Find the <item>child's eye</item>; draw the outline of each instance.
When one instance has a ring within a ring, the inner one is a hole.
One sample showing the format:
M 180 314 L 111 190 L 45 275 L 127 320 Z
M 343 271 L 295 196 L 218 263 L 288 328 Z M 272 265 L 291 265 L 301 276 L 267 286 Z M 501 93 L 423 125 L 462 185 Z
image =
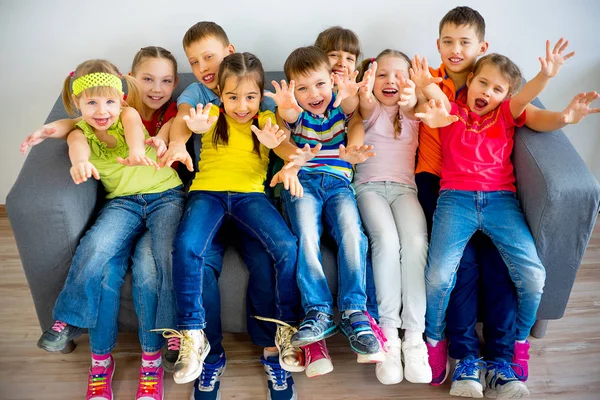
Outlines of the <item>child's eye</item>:
M 383 73 L 381 73 L 376 76 L 380 77 L 385 77 L 385 74 Z
M 326 84 L 325 83 L 325 82 L 318 82 L 317 85 L 317 87 L 321 87 Z
M 148 77 L 143 78 L 144 81 L 152 81 L 152 79 Z
M 107 104 L 111 105 L 109 104 L 113 104 L 116 102 L 113 100 L 109 100 L 108 99 Z
M 213 56 L 211 55 L 206 55 L 205 58 L 207 60 L 211 59 Z
M 452 43 L 451 42 L 450 40 L 445 40 L 441 43 L 448 44 Z
M 251 95 L 252 96 L 247 96 L 247 100 L 251 100 L 250 101 L 255 99 L 255 96 Z
M 173 81 L 170 79 L 167 79 L 163 80 L 164 83 L 171 84 Z
M 354 61 L 356 60 L 352 57 L 347 57 L 347 60 L 352 63 L 356 62 Z
M 462 41 L 461 44 L 466 46 L 470 45 L 470 42 L 468 41 Z
M 500 93 L 502 93 L 502 89 L 500 88 L 495 88 L 495 90 L 494 88 L 495 92 Z
M 230 96 L 229 99 L 233 101 L 236 100 L 237 100 L 237 96 Z
M 89 100 L 87 104 L 90 105 L 94 105 L 97 103 L 95 101 L 91 100 L 90 102 Z
M 335 53 L 330 53 L 329 56 L 332 57 L 337 57 L 335 58 L 339 57 L 338 53 L 333 52 Z
M 198 65 L 198 61 L 191 61 L 190 64 L 192 66 L 196 65 L 197 63 Z
M 300 92 L 304 91 L 307 89 L 304 87 L 300 87 L 295 90 L 298 90 Z

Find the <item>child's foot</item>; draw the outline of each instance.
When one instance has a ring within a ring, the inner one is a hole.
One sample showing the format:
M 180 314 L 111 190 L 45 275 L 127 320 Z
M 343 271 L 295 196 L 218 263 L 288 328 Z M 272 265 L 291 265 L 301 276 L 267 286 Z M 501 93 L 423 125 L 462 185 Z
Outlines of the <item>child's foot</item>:
M 283 321 L 277 320 L 277 319 L 254 316 L 259 320 L 276 323 L 277 327 L 275 342 L 277 348 L 279 352 L 279 361 L 282 368 L 290 372 L 300 372 L 304 371 L 304 355 L 301 348 L 295 347 L 291 344 L 292 335 L 299 331 L 296 328 Z
M 71 352 L 75 349 L 75 345 L 72 341 L 83 333 L 83 329 L 66 323 L 62 321 L 56 320 L 52 326 L 44 331 L 37 343 L 37 346 L 42 349 L 49 352 L 60 352 L 67 354 Z
M 339 330 L 331 315 L 314 310 L 309 311 L 304 320 L 300 325 L 298 331 L 293 334 L 291 338 L 291 344 L 295 347 L 301 347 L 325 339 L 334 335 Z
M 492 361 L 487 363 L 488 367 L 485 376 L 487 387 L 485 391 L 485 396 L 489 398 L 504 398 L 517 399 L 529 395 L 529 391 L 524 382 L 520 381 L 511 367 L 512 367 L 511 363 L 503 362 L 505 361 L 495 362 Z
M 386 355 L 384 349 L 387 340 L 386 336 L 375 320 L 371 316 L 367 311 L 366 314 L 369 320 L 371 328 L 375 336 L 379 342 L 380 349 L 377 353 L 367 354 L 357 354 L 357 363 L 383 363 L 386 359 Z
M 364 311 L 356 311 L 348 316 L 346 312 L 341 313 L 340 328 L 345 336 L 349 339 L 352 350 L 359 354 L 374 354 L 380 351 L 380 345 L 372 330 L 368 317 Z
M 212 355 L 207 357 L 203 364 L 202 372 L 198 380 L 194 384 L 194 388 L 191 400 L 218 400 L 221 398 L 220 393 L 220 379 L 226 368 L 226 361 L 225 352 L 215 357 L 219 357 L 214 361 L 211 359 Z
M 512 360 L 513 365 L 512 368 L 519 380 L 525 382 L 528 378 L 528 362 L 530 357 L 529 352 L 530 348 L 530 344 L 527 340 L 523 343 L 515 342 L 513 359 Z
M 427 342 L 426 344 L 428 355 L 428 361 L 432 371 L 432 379 L 430 384 L 434 386 L 438 386 L 442 384 L 448 376 L 449 370 L 449 366 L 447 350 L 447 339 L 440 341 L 434 346 Z
M 385 344 L 385 359 L 383 363 L 377 364 L 375 369 L 376 373 L 376 376 L 380 383 L 386 385 L 399 384 L 403 379 L 403 370 L 401 360 L 401 340 L 398 338 L 391 338 Z
M 428 357 L 428 351 L 424 341 L 420 339 L 415 340 L 411 338 L 410 342 L 405 340 L 402 344 L 402 356 L 404 363 L 404 375 L 407 380 L 412 383 L 431 383 L 433 376 Z
M 110 355 L 105 360 L 98 360 L 92 359 L 92 365 L 89 370 L 88 379 L 88 384 L 86 396 L 86 400 L 113 400 L 112 382 L 113 374 L 114 376 L 115 364 L 114 359 Z
M 485 372 L 486 363 L 480 359 L 476 359 L 474 356 L 470 355 L 458 361 L 456 365 L 452 379 L 452 383 L 449 395 L 461 397 L 478 398 L 483 398 L 483 390 L 482 377 Z
M 174 367 L 173 378 L 176 383 L 181 384 L 193 381 L 198 378 L 202 371 L 202 366 L 203 362 L 210 350 L 210 345 L 203 331 L 198 329 L 177 331 L 170 329 L 162 329 L 164 338 L 169 339 L 175 337 L 180 338 L 180 346 L 179 355 Z
M 308 377 L 314 377 L 324 375 L 333 371 L 333 365 L 326 346 L 325 340 L 322 340 L 303 347 L 305 355 L 305 360 L 306 367 L 305 372 Z
M 294 382 L 290 372 L 283 369 L 279 363 L 278 356 L 266 357 L 268 358 L 261 357 L 261 362 L 265 370 L 267 376 L 268 392 L 268 399 L 273 400 L 297 400 L 297 394 Z
M 163 358 L 164 358 L 163 363 L 163 367 L 166 372 L 173 372 L 174 366 L 177 360 L 179 355 L 180 345 L 181 345 L 180 338 L 176 337 L 171 337 L 167 340 L 166 349 Z
M 164 371 L 162 365 L 159 365 L 154 367 L 150 366 L 142 366 L 140 369 L 140 373 L 138 387 L 135 399 L 138 400 L 163 400 L 164 392 L 164 382 L 163 384 Z

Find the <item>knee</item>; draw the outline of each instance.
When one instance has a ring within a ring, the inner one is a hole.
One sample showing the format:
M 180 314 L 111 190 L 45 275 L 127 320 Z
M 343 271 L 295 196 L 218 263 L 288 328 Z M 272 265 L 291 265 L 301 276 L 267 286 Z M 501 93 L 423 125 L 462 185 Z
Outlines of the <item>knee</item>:
M 397 235 L 393 234 L 386 234 L 386 232 L 372 232 L 370 235 L 369 240 L 372 252 L 375 253 L 398 254 L 400 251 L 400 243 Z

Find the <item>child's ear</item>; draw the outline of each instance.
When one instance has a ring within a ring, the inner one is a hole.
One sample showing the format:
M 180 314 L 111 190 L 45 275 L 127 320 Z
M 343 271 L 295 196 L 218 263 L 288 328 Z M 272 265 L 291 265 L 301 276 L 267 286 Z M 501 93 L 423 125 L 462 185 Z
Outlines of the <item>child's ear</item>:
M 479 54 L 478 54 L 479 56 L 483 55 L 487 52 L 489 45 L 489 43 L 485 41 L 484 41 L 480 43 Z
M 332 72 L 330 76 L 332 88 L 335 84 L 335 82 L 334 77 L 335 73 Z
M 128 107 L 128 104 L 127 104 L 125 99 L 124 96 L 121 99 L 121 107 Z
M 439 53 L 441 54 L 440 41 L 439 37 L 436 41 L 436 45 Z
M 471 72 L 468 76 L 466 82 L 466 86 L 469 87 L 472 80 L 474 76 L 473 72 Z
M 222 104 L 223 102 L 223 97 L 221 93 L 221 90 L 219 85 L 217 85 L 217 93 L 219 93 L 219 98 L 221 101 Z
M 132 76 L 131 70 L 130 73 L 129 71 L 127 75 Z
M 235 53 L 235 46 L 233 44 L 229 44 L 227 48 L 228 54 L 232 54 Z

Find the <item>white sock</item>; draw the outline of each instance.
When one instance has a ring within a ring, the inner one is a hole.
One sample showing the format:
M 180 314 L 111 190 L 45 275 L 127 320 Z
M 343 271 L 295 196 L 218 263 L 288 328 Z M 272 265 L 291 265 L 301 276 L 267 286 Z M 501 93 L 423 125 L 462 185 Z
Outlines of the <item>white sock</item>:
M 522 344 L 526 343 L 527 340 L 516 340 L 516 342 Z
M 356 312 L 361 312 L 361 310 L 345 310 L 344 313 L 345 316 L 348 317 L 352 314 Z
M 109 354 L 105 355 L 99 355 L 92 353 L 92 366 L 97 367 L 95 366 L 99 366 L 105 368 L 106 368 L 111 365 L 112 361 L 112 359 Z
M 404 341 L 407 342 L 422 342 L 423 338 L 423 333 L 406 329 L 404 333 Z
M 269 356 L 270 357 L 278 356 L 279 352 L 277 351 L 270 351 L 265 348 L 263 352 L 263 356 L 266 360 Z
M 158 368 L 162 363 L 162 357 L 160 353 L 159 351 L 159 353 L 152 355 L 151 355 L 144 353 L 142 355 L 142 367 L 145 368 Z
M 429 344 L 434 347 L 438 345 L 437 344 L 440 342 L 437 340 L 432 339 L 428 337 L 426 339 Z
M 397 339 L 398 339 L 399 335 L 398 334 L 398 329 L 394 327 L 390 327 L 385 326 L 381 327 L 381 328 L 385 336 L 388 340 Z

